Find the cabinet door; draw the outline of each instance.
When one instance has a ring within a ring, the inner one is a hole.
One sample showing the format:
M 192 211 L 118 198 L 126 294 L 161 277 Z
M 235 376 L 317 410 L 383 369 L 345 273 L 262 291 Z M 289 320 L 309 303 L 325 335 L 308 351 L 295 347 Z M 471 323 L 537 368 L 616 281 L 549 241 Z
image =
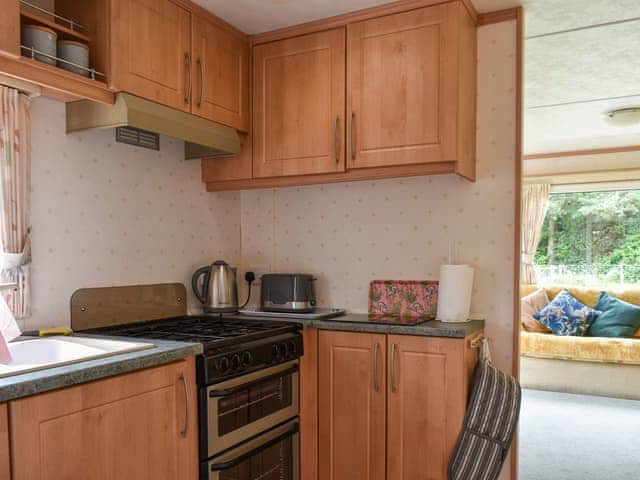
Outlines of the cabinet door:
M 455 160 L 457 90 L 455 9 L 448 4 L 444 4 L 355 23 L 348 26 L 348 107 L 349 123 L 347 135 L 350 142 L 347 165 L 351 168 L 375 167 L 449 161 Z
M 0 404 L 0 480 L 11 480 L 10 465 L 9 433 L 8 422 L 8 418 L 7 403 L 3 404 Z
M 267 177 L 325 173 L 344 171 L 345 49 L 345 30 L 341 28 L 256 46 L 253 52 L 254 79 L 253 88 L 254 177 Z
M 127 92 L 174 108 L 190 111 L 192 89 L 191 84 L 193 72 L 191 66 L 191 34 L 190 13 L 172 0 L 112 0 L 111 5 L 112 33 L 111 52 L 112 64 L 111 85 L 114 89 Z
M 194 364 L 192 360 L 124 375 L 14 401 L 10 405 L 13 480 L 57 479 L 74 480 L 102 480 L 125 479 L 148 480 L 196 480 L 198 472 L 196 402 Z
M 323 480 L 385 480 L 385 399 L 386 395 L 385 364 L 386 337 L 382 334 L 370 334 L 330 331 L 319 331 L 319 445 L 318 464 L 319 478 Z
M 388 397 L 387 478 L 397 480 L 445 480 L 448 461 L 461 427 L 466 405 L 467 379 L 464 356 L 464 340 L 423 337 L 388 335 L 389 376 Z
M 20 56 L 20 4 L 19 0 L 4 0 L 2 3 L 2 10 L 0 16 L 0 54 L 4 54 L 15 57 Z
M 247 41 L 232 33 L 197 16 L 192 16 L 192 40 L 194 87 L 192 105 L 192 112 L 198 115 L 244 131 L 248 131 L 249 59 L 249 49 Z

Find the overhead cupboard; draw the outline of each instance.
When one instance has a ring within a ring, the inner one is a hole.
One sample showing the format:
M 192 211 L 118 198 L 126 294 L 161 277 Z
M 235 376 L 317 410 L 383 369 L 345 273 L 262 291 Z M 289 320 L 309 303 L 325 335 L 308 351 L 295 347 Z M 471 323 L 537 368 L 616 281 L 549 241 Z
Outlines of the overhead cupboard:
M 455 173 L 470 180 L 475 180 L 476 84 L 476 15 L 468 0 L 402 0 L 364 10 L 250 37 L 189 0 L 59 0 L 43 2 L 54 6 L 50 12 L 28 7 L 33 0 L 3 0 L 3 14 L 0 18 L 0 74 L 36 85 L 42 93 L 68 102 L 83 99 L 112 105 L 116 93 L 123 92 L 236 129 L 242 133 L 243 149 L 239 156 L 202 159 L 202 177 L 209 191 L 273 187 L 432 174 Z M 88 48 L 90 74 L 85 76 L 43 61 L 36 51 L 24 48 L 24 30 L 34 28 Z
M 38 1 L 3 0 L 3 14 L 0 18 L 0 73 L 30 82 L 43 89 L 41 93 L 66 101 L 85 99 L 109 104 L 114 102 L 114 92 L 125 92 L 232 127 L 243 132 L 249 129 L 249 41 L 246 35 L 199 6 L 185 0 L 57 0 L 45 3 L 55 5 L 51 11 L 34 5 Z M 45 28 L 59 39 L 75 39 L 89 47 L 90 64 L 96 75 L 87 77 L 64 70 L 53 64 L 43 62 L 40 55 L 29 55 L 30 51 L 24 48 L 24 28 L 34 25 Z
M 253 112 L 253 144 L 251 176 L 244 179 L 234 177 L 224 159 L 203 161 L 203 177 L 210 190 L 318 183 L 435 173 L 456 173 L 471 180 L 475 178 L 476 29 L 474 20 L 462 1 L 453 1 L 354 22 L 338 27 L 270 41 L 259 36 L 253 38 L 253 78 L 252 90 Z M 238 161 L 237 168 L 250 171 Z

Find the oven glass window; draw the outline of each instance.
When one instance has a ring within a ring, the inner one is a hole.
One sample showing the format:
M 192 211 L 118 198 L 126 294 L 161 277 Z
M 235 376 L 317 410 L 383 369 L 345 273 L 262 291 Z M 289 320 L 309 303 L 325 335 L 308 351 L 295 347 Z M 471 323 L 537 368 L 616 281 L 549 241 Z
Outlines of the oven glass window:
M 293 480 L 293 472 L 294 468 L 293 461 L 293 445 L 294 437 L 290 436 L 273 445 L 251 456 L 235 466 L 219 472 L 219 480 Z
M 280 377 L 272 378 L 252 385 L 247 388 L 232 395 L 220 398 L 218 405 L 218 435 L 222 436 L 267 416 L 291 406 L 292 402 L 292 374 L 286 374 Z

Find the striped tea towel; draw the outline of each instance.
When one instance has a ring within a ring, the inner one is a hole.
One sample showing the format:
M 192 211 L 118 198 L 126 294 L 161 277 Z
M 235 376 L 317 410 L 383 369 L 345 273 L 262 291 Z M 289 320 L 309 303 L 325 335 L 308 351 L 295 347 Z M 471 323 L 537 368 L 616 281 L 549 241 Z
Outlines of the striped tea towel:
M 459 436 L 448 466 L 448 480 L 493 480 L 497 479 L 510 447 L 519 416 L 521 401 L 521 389 L 517 380 L 492 366 L 488 362 L 480 361 L 476 367 L 473 388 L 462 431 Z

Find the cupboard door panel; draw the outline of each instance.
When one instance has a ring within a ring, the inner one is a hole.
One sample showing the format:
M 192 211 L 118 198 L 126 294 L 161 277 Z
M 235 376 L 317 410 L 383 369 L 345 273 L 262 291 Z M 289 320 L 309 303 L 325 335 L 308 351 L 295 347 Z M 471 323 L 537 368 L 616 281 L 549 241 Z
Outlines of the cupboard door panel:
M 11 480 L 10 463 L 9 433 L 8 422 L 8 416 L 7 403 L 3 404 L 0 404 L 0 480 Z
M 388 335 L 389 378 L 388 395 L 387 478 L 397 480 L 445 480 L 447 476 L 447 465 L 461 427 L 466 406 L 466 385 L 468 380 L 464 360 L 464 341 L 453 339 Z
M 195 396 L 195 374 L 192 360 L 111 378 L 10 402 L 11 433 L 14 480 L 28 480 L 45 478 L 75 480 L 110 480 L 118 478 L 133 478 L 141 480 L 196 480 L 198 472 Z M 185 390 L 181 376 L 194 385 Z M 183 436 L 187 419 L 189 423 L 187 433 Z M 189 416 L 185 415 L 187 406 L 191 409 Z M 190 402 L 185 398 L 188 391 Z
M 198 115 L 244 131 L 248 131 L 249 59 L 249 47 L 246 41 L 231 33 L 201 18 L 194 16 L 192 21 L 193 49 L 193 64 L 194 87 L 192 112 Z
M 319 331 L 319 445 L 318 466 L 319 478 L 325 480 L 385 480 L 385 359 L 386 335 L 343 332 Z
M 348 136 L 351 142 L 349 161 L 349 168 L 359 168 L 447 161 L 455 160 L 457 87 L 456 72 L 456 45 L 452 38 L 456 33 L 454 12 L 449 5 L 440 5 L 351 24 L 348 28 L 348 114 L 350 119 Z
M 253 53 L 254 75 L 253 89 L 254 93 L 253 113 L 254 145 L 254 177 L 267 177 L 327 173 L 344 171 L 345 47 L 345 30 L 341 28 L 256 46 Z
M 111 83 L 114 88 L 181 110 L 190 111 L 192 91 L 190 86 L 193 74 L 191 63 L 191 27 L 189 11 L 170 0 L 113 0 L 111 9 L 112 27 L 112 76 Z

